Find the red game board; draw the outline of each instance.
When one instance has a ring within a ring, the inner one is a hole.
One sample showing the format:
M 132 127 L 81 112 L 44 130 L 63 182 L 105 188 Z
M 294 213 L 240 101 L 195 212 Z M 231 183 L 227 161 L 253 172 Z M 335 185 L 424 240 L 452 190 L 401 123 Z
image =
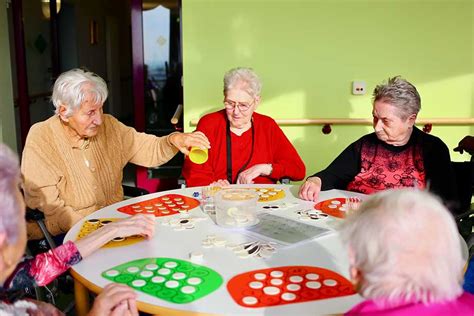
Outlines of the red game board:
M 350 210 L 353 204 L 360 203 L 361 199 L 357 197 L 352 197 L 348 198 L 334 198 L 317 203 L 314 207 L 317 210 L 319 210 L 329 215 L 340 218 L 344 218 L 346 215 L 348 210 Z
M 355 294 L 352 284 L 346 279 L 337 273 L 327 269 L 309 266 L 282 266 L 272 268 L 250 271 L 233 277 L 227 284 L 228 291 L 235 302 L 241 306 L 253 308 L 273 306 L 296 303 L 312 301 Z
M 200 205 L 199 201 L 193 198 L 177 194 L 168 194 L 156 198 L 128 205 L 118 208 L 118 211 L 131 215 L 134 215 L 138 213 L 149 214 L 154 214 L 156 217 L 174 215 L 180 213 L 178 212 L 188 211 Z

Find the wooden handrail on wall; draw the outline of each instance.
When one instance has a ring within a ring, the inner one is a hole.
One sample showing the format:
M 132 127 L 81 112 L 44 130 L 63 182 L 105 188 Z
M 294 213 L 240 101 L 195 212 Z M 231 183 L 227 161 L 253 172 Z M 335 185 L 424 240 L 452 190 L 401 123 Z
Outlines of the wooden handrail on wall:
M 322 131 L 325 135 L 331 133 L 331 125 L 372 125 L 372 119 L 354 118 L 322 118 L 320 119 L 276 119 L 277 124 L 281 126 L 300 126 L 323 125 Z M 432 125 L 474 125 L 474 118 L 421 118 L 416 121 L 416 125 L 424 125 L 423 130 L 428 133 L 432 130 Z M 190 123 L 191 126 L 196 126 L 198 121 L 193 119 Z
M 172 118 L 171 119 L 171 124 L 176 125 L 179 121 L 180 118 L 182 114 L 183 109 L 183 105 L 182 104 L 178 104 L 178 105 Z

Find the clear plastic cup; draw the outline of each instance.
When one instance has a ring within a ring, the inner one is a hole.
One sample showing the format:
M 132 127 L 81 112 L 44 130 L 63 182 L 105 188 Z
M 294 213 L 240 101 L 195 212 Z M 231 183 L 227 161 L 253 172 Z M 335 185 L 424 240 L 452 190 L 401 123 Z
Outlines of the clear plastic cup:
M 256 212 L 256 208 L 258 199 L 258 195 L 254 190 L 244 189 L 223 189 L 215 194 L 216 218 L 216 223 L 220 226 L 229 228 L 246 227 L 254 225 L 258 223 L 258 220 Z
M 201 206 L 203 211 L 211 215 L 215 215 L 215 204 L 214 197 L 216 193 L 220 190 L 220 187 L 210 186 L 204 186 L 206 187 L 202 187 L 201 194 Z

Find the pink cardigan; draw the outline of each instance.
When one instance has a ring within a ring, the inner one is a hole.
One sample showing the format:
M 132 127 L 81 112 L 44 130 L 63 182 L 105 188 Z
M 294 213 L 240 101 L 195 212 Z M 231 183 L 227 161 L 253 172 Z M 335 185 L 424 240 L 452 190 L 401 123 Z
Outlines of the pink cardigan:
M 460 315 L 458 316 L 467 315 L 474 315 L 474 295 L 465 292 L 456 299 L 448 302 L 425 305 L 420 302 L 407 303 L 402 305 L 394 306 L 382 306 L 373 300 L 367 300 L 357 305 L 345 314 L 350 316 L 355 315 L 360 315 L 373 316 L 377 315 L 392 316 L 437 316 Z

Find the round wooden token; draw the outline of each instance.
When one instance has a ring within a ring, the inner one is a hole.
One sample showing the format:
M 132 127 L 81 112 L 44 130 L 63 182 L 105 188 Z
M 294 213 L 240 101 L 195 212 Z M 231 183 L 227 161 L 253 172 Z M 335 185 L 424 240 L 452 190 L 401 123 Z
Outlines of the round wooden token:
M 336 281 L 332 279 L 327 279 L 323 281 L 323 284 L 327 286 L 331 286 L 332 287 L 337 285 L 338 284 L 337 281 Z
M 258 303 L 258 299 L 255 297 L 251 296 L 247 296 L 242 299 L 243 304 L 248 305 L 254 305 Z
M 296 299 L 296 295 L 292 293 L 283 293 L 281 297 L 283 300 L 288 301 L 292 301 Z

